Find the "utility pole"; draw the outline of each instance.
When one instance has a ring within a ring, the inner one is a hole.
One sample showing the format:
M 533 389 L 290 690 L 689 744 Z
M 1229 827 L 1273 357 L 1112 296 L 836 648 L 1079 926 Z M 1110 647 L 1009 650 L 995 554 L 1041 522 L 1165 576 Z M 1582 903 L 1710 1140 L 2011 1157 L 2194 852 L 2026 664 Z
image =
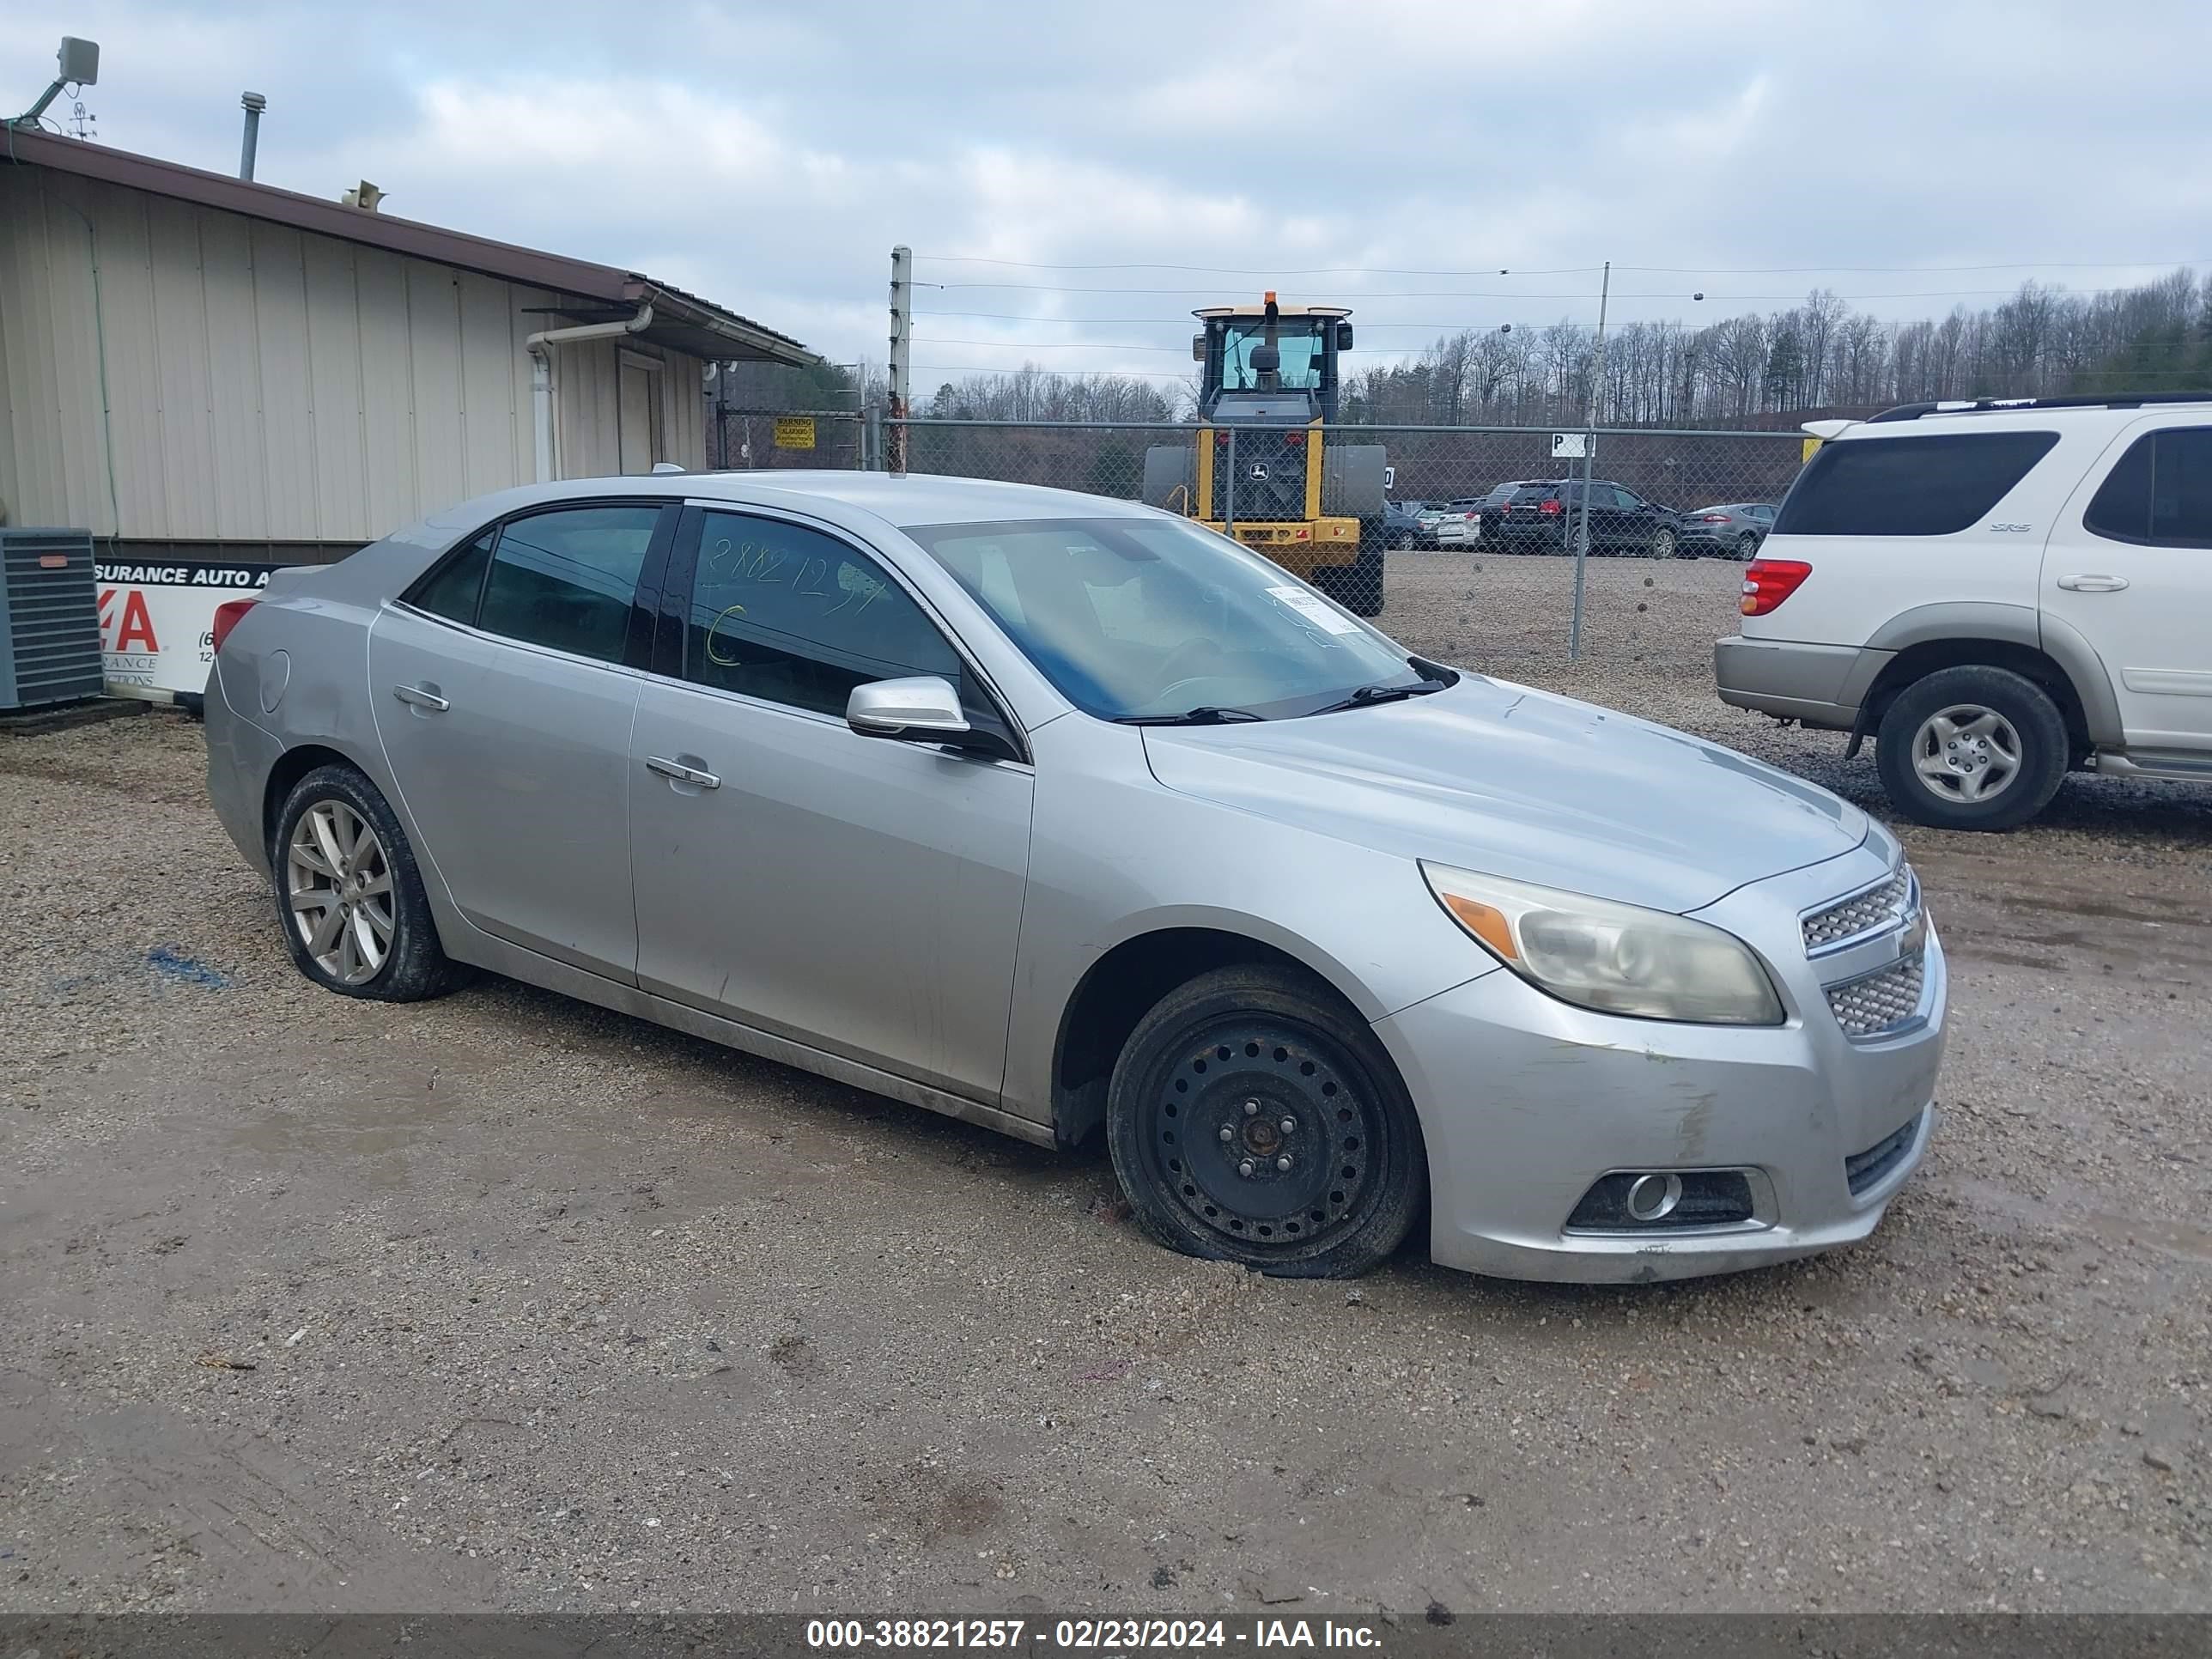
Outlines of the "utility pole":
M 1583 614 L 1586 563 L 1589 550 L 1589 510 L 1594 460 L 1595 425 L 1604 374 L 1606 325 L 1609 290 L 1610 260 L 1604 262 L 1590 389 L 1587 401 L 1582 488 L 1578 514 L 1580 528 L 1575 540 L 1575 569 L 1570 644 L 1570 661 L 1579 661 Z
M 901 244 L 892 250 L 889 381 L 889 441 L 888 471 L 903 477 L 907 469 L 907 428 L 910 396 L 910 345 L 912 315 L 912 254 L 909 247 Z

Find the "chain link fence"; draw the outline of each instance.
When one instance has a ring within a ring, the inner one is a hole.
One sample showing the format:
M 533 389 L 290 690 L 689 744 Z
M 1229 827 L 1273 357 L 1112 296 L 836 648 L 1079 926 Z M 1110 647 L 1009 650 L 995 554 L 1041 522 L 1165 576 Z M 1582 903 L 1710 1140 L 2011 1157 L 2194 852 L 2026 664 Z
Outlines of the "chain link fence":
M 1630 631 L 1601 619 L 1643 612 L 1632 596 L 1585 616 L 1586 590 L 1649 586 L 1612 560 L 1753 557 L 1806 453 L 1797 432 L 1601 428 L 1592 436 L 1534 428 L 1337 425 L 1326 430 L 1320 489 L 1308 493 L 1310 459 L 1304 432 L 1204 430 L 1192 424 L 1043 423 L 915 418 L 891 428 L 872 447 L 865 421 L 860 435 L 867 465 L 895 464 L 902 427 L 907 471 L 1020 482 L 1158 505 L 1207 517 L 1383 627 L 1419 642 L 1427 620 L 1407 610 L 1446 604 L 1480 617 L 1482 631 L 1507 657 L 1556 658 L 1622 647 Z M 1305 530 L 1317 493 L 1322 516 L 1358 520 L 1351 539 L 1318 541 Z M 1379 451 L 1379 465 L 1341 477 L 1347 451 Z

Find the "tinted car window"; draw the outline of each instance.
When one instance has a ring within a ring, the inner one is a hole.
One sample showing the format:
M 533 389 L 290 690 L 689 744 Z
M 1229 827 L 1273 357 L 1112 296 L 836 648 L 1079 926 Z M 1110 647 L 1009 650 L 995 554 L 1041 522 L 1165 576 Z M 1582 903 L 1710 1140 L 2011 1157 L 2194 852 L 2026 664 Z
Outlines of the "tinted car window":
M 1819 449 L 1782 504 L 1773 530 L 1778 535 L 1851 536 L 1936 536 L 1965 530 L 1989 513 L 2058 441 L 2052 431 L 1948 434 L 1829 443 Z
M 684 676 L 699 684 L 822 714 L 842 716 L 853 688 L 864 683 L 920 675 L 939 675 L 960 685 L 963 664 L 947 640 L 910 597 L 873 561 L 833 537 L 794 524 L 712 511 L 704 519 L 685 641 Z
M 2092 532 L 2112 539 L 2158 545 L 2212 548 L 2212 427 L 2160 430 L 2137 438 L 2098 489 L 2085 514 L 2085 525 Z
M 506 636 L 608 662 L 621 660 L 641 569 L 662 509 L 655 506 L 581 507 L 553 511 L 511 520 L 501 527 L 484 587 L 477 625 Z
M 474 623 L 485 574 L 498 532 L 488 531 L 447 559 L 416 587 L 409 599 L 418 608 L 449 620 L 465 623 Z

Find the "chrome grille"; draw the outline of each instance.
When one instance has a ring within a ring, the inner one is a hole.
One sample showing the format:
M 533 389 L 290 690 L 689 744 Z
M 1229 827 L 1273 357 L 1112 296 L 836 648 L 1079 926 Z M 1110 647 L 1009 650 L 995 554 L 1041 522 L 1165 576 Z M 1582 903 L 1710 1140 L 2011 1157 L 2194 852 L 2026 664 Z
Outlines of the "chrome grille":
M 1918 1012 L 1924 981 L 1924 957 L 1917 953 L 1876 973 L 1828 989 L 1827 1000 L 1844 1035 L 1855 1038 L 1878 1036 L 1910 1022 Z
M 1854 939 L 1899 926 L 1910 918 L 1919 905 L 1917 880 L 1909 865 L 1900 865 L 1895 873 L 1882 884 L 1806 915 L 1801 922 L 1807 955 L 1816 955 Z

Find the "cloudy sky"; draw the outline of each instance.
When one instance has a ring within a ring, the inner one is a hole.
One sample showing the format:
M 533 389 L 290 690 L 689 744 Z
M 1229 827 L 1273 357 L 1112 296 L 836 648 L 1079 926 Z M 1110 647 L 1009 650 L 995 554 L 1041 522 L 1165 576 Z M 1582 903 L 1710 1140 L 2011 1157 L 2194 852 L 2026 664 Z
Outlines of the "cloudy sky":
M 647 271 L 796 336 L 838 361 L 883 358 L 889 248 L 910 244 L 923 282 L 915 362 L 924 390 L 951 371 L 1020 364 L 1183 374 L 1191 307 L 1259 291 L 1355 306 L 1364 353 L 1413 349 L 1447 328 L 1595 319 L 1599 263 L 1614 261 L 1613 317 L 1698 318 L 1792 304 L 1816 283 L 1889 316 L 1988 304 L 2027 276 L 2087 289 L 2143 278 L 2177 261 L 2212 267 L 2212 3 L 2201 0 L 1158 0 L 617 5 L 473 0 L 340 6 L 12 0 L 0 16 L 0 100 L 27 104 L 47 80 L 62 33 L 100 41 L 102 77 L 84 96 L 101 142 L 222 171 L 235 169 L 241 88 L 265 93 L 259 178 L 331 198 L 363 176 L 388 191 L 387 211 Z

